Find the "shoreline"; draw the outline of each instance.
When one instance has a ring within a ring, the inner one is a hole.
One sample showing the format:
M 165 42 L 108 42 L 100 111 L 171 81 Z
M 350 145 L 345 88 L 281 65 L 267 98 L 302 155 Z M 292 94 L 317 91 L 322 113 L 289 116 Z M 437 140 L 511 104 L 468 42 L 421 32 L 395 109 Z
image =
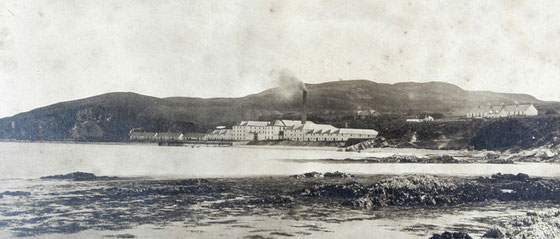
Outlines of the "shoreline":
M 445 231 L 468 233 L 473 236 L 481 236 L 497 225 L 501 233 L 537 233 L 558 221 L 548 211 L 556 212 L 560 206 L 558 191 L 553 190 L 560 184 L 560 179 L 548 179 L 520 174 L 516 175 L 496 174 L 489 177 L 435 176 L 422 174 L 412 175 L 352 175 L 335 172 L 321 177 L 316 174 L 297 178 L 292 176 L 158 180 L 134 179 L 123 180 L 101 177 L 77 177 L 78 181 L 73 181 L 65 175 L 59 179 L 38 180 L 3 191 L 2 203 L 18 203 L 18 207 L 0 207 L 0 213 L 17 216 L 0 220 L 1 228 L 17 237 L 56 235 L 72 237 L 90 233 L 101 235 L 107 234 L 138 235 L 137 229 L 147 227 L 155 228 L 153 233 L 170 230 L 195 237 L 214 235 L 210 229 L 235 230 L 243 237 L 254 235 L 268 236 L 283 235 L 321 237 L 334 237 L 350 233 L 343 228 L 354 228 L 366 224 L 379 226 L 392 221 L 390 230 L 407 237 L 427 238 L 433 234 L 440 234 Z M 519 220 L 529 220 L 535 224 L 515 228 L 519 231 L 508 230 Z M 258 222 L 280 222 L 274 230 L 268 231 L 269 223 Z M 539 187 L 538 195 L 523 190 Z M 66 216 L 80 210 L 80 217 Z M 176 228 L 166 222 L 180 222 Z M 33 222 L 26 221 L 29 216 L 34 218 Z M 540 225 L 532 230 L 531 225 Z M 161 210 L 147 210 L 156 207 Z M 41 196 L 48 192 L 48 197 Z

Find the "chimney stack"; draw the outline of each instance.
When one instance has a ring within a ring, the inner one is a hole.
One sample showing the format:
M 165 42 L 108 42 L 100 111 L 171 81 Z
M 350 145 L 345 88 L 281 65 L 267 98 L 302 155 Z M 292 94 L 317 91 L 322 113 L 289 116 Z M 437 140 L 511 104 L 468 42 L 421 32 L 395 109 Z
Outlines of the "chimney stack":
M 307 117 L 307 91 L 305 90 L 303 90 L 302 109 L 301 123 L 304 124 L 306 123 Z

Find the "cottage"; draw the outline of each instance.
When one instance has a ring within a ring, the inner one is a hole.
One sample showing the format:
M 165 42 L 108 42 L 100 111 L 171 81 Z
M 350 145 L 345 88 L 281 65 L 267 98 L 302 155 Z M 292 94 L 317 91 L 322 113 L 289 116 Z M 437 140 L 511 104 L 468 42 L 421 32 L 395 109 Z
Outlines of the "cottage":
M 430 115 L 426 115 L 423 119 L 419 119 L 415 118 L 411 119 L 406 119 L 407 122 L 429 122 L 434 121 L 434 118 L 431 116 Z
M 358 110 L 354 113 L 356 113 L 356 117 L 361 119 L 365 119 L 370 117 L 374 117 L 381 116 L 381 115 L 378 111 L 374 110 Z
M 538 115 L 538 111 L 533 104 L 517 104 L 513 105 L 493 105 L 485 107 L 480 106 L 472 110 L 467 113 L 467 118 L 496 118 L 500 117 L 523 116 L 534 116 Z

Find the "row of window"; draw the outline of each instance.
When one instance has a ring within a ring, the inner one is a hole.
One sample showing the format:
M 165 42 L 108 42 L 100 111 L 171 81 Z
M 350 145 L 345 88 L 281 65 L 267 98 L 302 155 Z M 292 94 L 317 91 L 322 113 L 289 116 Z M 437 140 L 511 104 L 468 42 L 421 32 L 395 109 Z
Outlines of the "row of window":
M 494 115 L 496 114 L 490 113 L 471 113 L 468 115 L 475 116 L 489 116 Z M 525 115 L 525 112 L 521 111 L 515 111 L 511 112 L 507 112 L 507 115 Z

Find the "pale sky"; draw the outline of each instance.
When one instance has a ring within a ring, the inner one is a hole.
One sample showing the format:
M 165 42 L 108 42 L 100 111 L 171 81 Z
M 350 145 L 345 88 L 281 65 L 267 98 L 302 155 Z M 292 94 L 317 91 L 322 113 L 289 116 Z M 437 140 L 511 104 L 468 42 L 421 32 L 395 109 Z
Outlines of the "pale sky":
M 346 1 L 287 1 L 175 0 L 171 1 L 83 0 L 1 0 L 0 5 L 0 118 L 57 102 L 76 99 L 114 91 L 130 91 L 158 97 L 181 96 L 204 97 L 222 97 L 243 96 L 275 86 L 274 72 L 287 68 L 305 83 L 317 83 L 342 79 L 368 79 L 383 83 L 441 81 L 452 83 L 469 90 L 528 93 L 542 100 L 560 100 L 560 1 L 490 1 L 486 0 L 462 1 Z

